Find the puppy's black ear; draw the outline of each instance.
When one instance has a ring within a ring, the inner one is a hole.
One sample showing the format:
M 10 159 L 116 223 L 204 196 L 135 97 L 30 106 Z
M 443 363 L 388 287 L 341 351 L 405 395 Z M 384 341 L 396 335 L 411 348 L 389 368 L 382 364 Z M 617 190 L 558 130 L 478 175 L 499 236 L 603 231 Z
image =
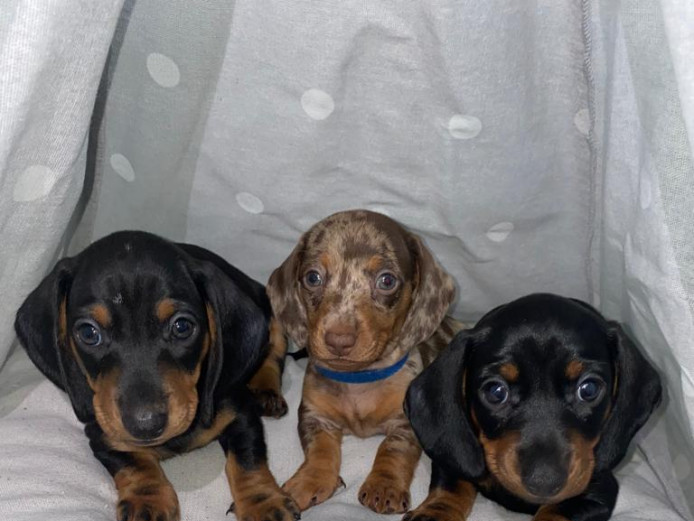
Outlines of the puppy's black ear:
M 608 333 L 615 371 L 615 385 L 612 408 L 595 451 L 596 459 L 596 469 L 600 470 L 611 469 L 621 461 L 625 454 L 631 439 L 648 418 L 661 399 L 661 386 L 658 374 L 625 333 L 617 322 L 609 322 Z
M 15 329 L 18 337 L 34 364 L 57 386 L 68 393 L 77 417 L 82 422 L 88 421 L 93 414 L 92 392 L 76 361 L 68 340 L 66 309 L 68 292 L 71 284 L 76 261 L 72 258 L 65 258 L 58 262 L 50 274 L 46 276 L 36 289 L 31 292 L 17 312 L 15 322 Z
M 200 400 L 200 419 L 204 425 L 209 425 L 214 417 L 215 392 L 223 373 L 224 387 L 231 386 L 245 385 L 258 367 L 266 353 L 268 345 L 270 306 L 262 286 L 234 269 L 233 274 L 244 279 L 237 281 L 210 261 L 194 261 L 192 270 L 194 279 L 206 302 L 211 343 L 203 376 Z M 241 288 L 253 286 L 254 291 L 248 292 Z
M 465 366 L 466 353 L 484 332 L 472 330 L 460 331 L 429 367 L 413 380 L 407 392 L 405 402 L 405 412 L 425 452 L 438 464 L 467 479 L 478 479 L 486 469 L 481 446 L 472 429 L 463 395 L 463 378 Z

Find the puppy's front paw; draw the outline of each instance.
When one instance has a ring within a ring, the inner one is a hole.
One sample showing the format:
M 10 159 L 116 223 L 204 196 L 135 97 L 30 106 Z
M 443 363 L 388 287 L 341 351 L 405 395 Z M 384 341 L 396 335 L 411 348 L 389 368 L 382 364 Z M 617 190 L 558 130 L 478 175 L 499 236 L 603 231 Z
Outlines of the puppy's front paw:
M 338 488 L 345 486 L 344 482 L 340 476 L 333 477 L 333 476 L 322 474 L 318 471 L 312 471 L 307 467 L 302 467 L 282 487 L 295 501 L 301 511 L 305 510 L 323 502 L 332 496 Z
M 271 389 L 259 389 L 251 388 L 254 398 L 261 407 L 262 412 L 260 413 L 264 416 L 279 418 L 287 414 L 288 408 L 286 401 L 282 395 Z
M 179 503 L 175 492 L 170 484 L 151 484 L 143 483 L 120 495 L 117 507 L 117 521 L 180 521 Z
M 409 490 L 400 484 L 394 479 L 387 479 L 381 476 L 369 475 L 359 490 L 358 497 L 360 503 L 375 512 L 383 514 L 390 514 L 406 512 L 410 505 L 410 495 Z
M 408 512 L 403 516 L 402 521 L 466 521 L 466 514 L 453 503 L 449 501 L 445 497 L 441 500 L 434 498 L 428 498 L 418 507 L 414 510 Z
M 300 519 L 301 515 L 298 506 L 289 495 L 279 490 L 268 493 L 264 493 L 260 492 L 240 500 L 232 505 L 227 513 L 233 512 L 239 521 L 296 521 Z

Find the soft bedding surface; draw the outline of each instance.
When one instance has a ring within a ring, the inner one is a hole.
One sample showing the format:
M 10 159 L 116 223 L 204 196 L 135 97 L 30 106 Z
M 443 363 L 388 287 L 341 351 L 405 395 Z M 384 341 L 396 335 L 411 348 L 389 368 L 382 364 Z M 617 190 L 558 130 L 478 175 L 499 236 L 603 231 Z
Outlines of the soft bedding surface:
M 2 384 L 5 397 L 0 402 L 0 455 L 0 518 L 4 521 L 114 521 L 116 493 L 109 474 L 92 455 L 80 424 L 74 416 L 66 395 L 36 373 L 22 352 L 10 359 L 10 375 Z M 224 516 L 231 500 L 224 471 L 224 455 L 216 441 L 206 447 L 166 461 L 162 466 L 178 493 L 184 521 L 233 521 L 234 515 Z M 301 519 L 308 521 L 398 520 L 401 516 L 382 516 L 365 509 L 356 499 L 358 489 L 368 472 L 382 437 L 364 439 L 346 437 L 343 446 L 342 476 L 347 486 L 328 501 L 304 513 Z M 685 519 L 672 509 L 668 495 L 638 450 L 632 454 L 629 461 L 617 474 L 622 486 L 614 517 L 615 521 L 649 520 L 678 521 Z M 305 362 L 288 360 L 283 387 L 291 412 L 281 420 L 267 419 L 265 423 L 271 469 L 280 483 L 289 478 L 303 459 L 296 428 L 297 414 Z M 530 517 L 510 512 L 482 497 L 478 497 L 470 521 L 522 520 Z M 411 490 L 413 503 L 418 504 L 426 495 L 430 473 L 430 461 L 424 456 L 420 461 Z M 33 382 L 17 386 L 18 381 Z

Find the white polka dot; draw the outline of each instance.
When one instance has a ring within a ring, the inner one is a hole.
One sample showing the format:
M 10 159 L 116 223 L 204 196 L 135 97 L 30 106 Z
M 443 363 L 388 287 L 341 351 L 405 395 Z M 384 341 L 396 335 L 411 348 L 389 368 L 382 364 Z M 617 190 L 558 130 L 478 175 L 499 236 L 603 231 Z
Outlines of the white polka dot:
M 589 134 L 590 128 L 590 115 L 588 109 L 581 109 L 575 114 L 574 119 L 574 124 L 578 131 L 582 134 L 586 136 Z
M 640 185 L 640 205 L 643 210 L 647 209 L 651 206 L 652 200 L 652 189 L 650 180 L 646 177 L 642 177 Z
M 673 466 L 676 478 L 680 481 L 683 481 L 689 477 L 691 473 L 691 464 L 687 458 L 684 454 L 680 454 L 673 460 Z
M 110 163 L 115 172 L 119 175 L 125 180 L 130 182 L 134 181 L 135 177 L 135 173 L 133 168 L 131 164 L 127 158 L 123 155 L 118 153 L 114 153 L 110 159 Z
M 318 89 L 310 89 L 305 91 L 301 97 L 301 103 L 302 107 L 308 116 L 315 120 L 323 120 L 330 116 L 334 110 L 335 106 L 333 99 L 328 93 Z
M 514 229 L 514 225 L 510 222 L 500 222 L 490 227 L 486 233 L 487 238 L 494 242 L 502 242 L 507 239 L 509 235 Z
M 32 165 L 27 168 L 21 173 L 14 186 L 13 195 L 14 202 L 27 202 L 36 200 L 44 197 L 49 194 L 57 180 L 57 173 L 43 165 Z
M 259 198 L 254 195 L 247 192 L 241 192 L 236 195 L 236 200 L 240 207 L 246 211 L 250 213 L 256 214 L 261 213 L 264 209 L 264 204 Z
M 481 122 L 476 116 L 456 114 L 450 118 L 448 125 L 448 130 L 452 137 L 459 139 L 470 139 L 476 137 L 481 132 L 482 126 Z
M 154 81 L 161 86 L 167 88 L 171 88 L 177 86 L 180 80 L 180 72 L 178 67 L 172 59 L 162 54 L 156 53 L 152 53 L 147 56 L 146 65 L 149 72 Z

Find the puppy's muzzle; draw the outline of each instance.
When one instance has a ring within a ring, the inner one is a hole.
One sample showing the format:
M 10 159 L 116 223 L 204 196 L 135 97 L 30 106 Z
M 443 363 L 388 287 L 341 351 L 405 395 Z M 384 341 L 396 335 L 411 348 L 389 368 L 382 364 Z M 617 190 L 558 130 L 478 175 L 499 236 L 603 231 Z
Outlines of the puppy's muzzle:
M 164 433 L 168 423 L 168 411 L 167 402 L 162 393 L 152 389 L 133 389 L 125 392 L 119 401 L 123 424 L 126 430 L 135 438 L 144 442 L 155 440 Z
M 539 498 L 551 498 L 560 492 L 564 487 L 568 478 L 570 455 L 569 451 L 562 448 L 561 444 L 554 441 L 545 440 L 539 443 L 534 443 L 518 449 L 518 459 L 520 467 L 520 475 L 523 486 L 531 494 Z
M 339 357 L 347 356 L 355 345 L 357 337 L 355 329 L 347 329 L 341 328 L 339 329 L 332 329 L 325 332 L 324 339 L 325 343 L 329 351 L 333 354 Z

